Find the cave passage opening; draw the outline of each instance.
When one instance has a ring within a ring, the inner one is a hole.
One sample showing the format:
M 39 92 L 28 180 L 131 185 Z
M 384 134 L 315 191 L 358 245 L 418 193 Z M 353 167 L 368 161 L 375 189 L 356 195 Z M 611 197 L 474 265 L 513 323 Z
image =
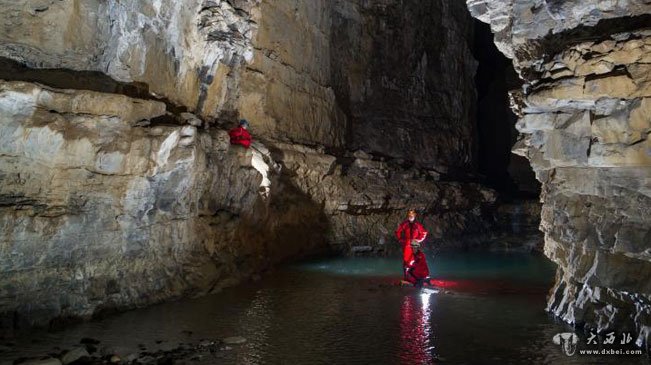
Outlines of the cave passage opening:
M 494 42 L 494 35 L 491 31 L 490 26 L 475 19 L 474 44 L 473 51 L 478 64 L 475 80 L 477 95 L 477 111 L 476 115 L 477 129 L 477 170 L 484 178 L 487 185 L 498 191 L 503 199 L 507 201 L 521 199 L 537 199 L 540 194 L 540 184 L 536 179 L 532 167 L 524 157 L 512 153 L 511 148 L 517 142 L 518 132 L 515 127 L 517 117 L 510 108 L 508 91 L 521 88 L 522 83 L 517 74 L 510 59 L 506 58 L 497 48 Z

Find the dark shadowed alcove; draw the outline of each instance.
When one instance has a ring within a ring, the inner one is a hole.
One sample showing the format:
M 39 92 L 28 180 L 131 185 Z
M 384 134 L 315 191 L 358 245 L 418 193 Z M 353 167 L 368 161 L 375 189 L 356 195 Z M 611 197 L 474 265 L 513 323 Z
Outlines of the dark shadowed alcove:
M 474 55 L 479 63 L 475 80 L 478 98 L 477 111 L 478 154 L 477 160 L 478 170 L 485 178 L 488 185 L 497 190 L 507 198 L 533 198 L 539 196 L 540 186 L 534 175 L 533 171 L 527 160 L 511 153 L 511 148 L 516 141 L 518 133 L 515 127 L 517 118 L 509 108 L 508 91 L 521 87 L 521 82 L 511 63 L 497 48 L 493 41 L 493 35 L 488 25 L 479 21 L 475 21 L 474 46 Z

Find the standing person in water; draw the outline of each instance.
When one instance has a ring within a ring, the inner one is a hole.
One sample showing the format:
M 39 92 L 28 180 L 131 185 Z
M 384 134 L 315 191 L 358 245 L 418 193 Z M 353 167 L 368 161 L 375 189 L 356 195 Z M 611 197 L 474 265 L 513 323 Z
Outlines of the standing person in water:
M 417 215 L 415 210 L 412 209 L 408 211 L 407 219 L 400 224 L 395 232 L 396 237 L 402 245 L 403 255 L 403 270 L 404 278 L 408 279 L 407 270 L 414 265 L 415 258 L 412 243 L 417 244 L 419 248 L 423 243 L 428 233 L 422 225 L 422 224 L 416 221 L 416 217 Z

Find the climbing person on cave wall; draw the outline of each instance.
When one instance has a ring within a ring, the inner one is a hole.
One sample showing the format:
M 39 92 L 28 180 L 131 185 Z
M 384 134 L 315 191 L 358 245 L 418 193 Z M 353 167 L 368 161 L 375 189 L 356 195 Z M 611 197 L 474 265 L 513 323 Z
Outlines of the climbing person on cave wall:
M 413 265 L 415 260 L 414 253 L 412 246 L 412 243 L 419 243 L 418 248 L 420 249 L 422 244 L 427 236 L 427 232 L 421 223 L 417 222 L 416 219 L 417 214 L 415 210 L 412 209 L 407 212 L 407 219 L 400 224 L 395 232 L 395 236 L 402 245 L 403 255 L 403 272 L 405 280 L 409 279 L 407 270 Z
M 252 138 L 248 130 L 249 124 L 246 119 L 241 119 L 237 127 L 235 127 L 229 131 L 230 141 L 231 145 L 240 145 L 247 149 L 250 147 Z
M 249 124 L 246 119 L 241 119 L 238 125 L 230 130 L 229 134 L 231 146 L 231 152 L 237 156 L 240 166 L 251 166 L 252 158 L 252 153 L 250 149 L 252 138 L 248 130 Z

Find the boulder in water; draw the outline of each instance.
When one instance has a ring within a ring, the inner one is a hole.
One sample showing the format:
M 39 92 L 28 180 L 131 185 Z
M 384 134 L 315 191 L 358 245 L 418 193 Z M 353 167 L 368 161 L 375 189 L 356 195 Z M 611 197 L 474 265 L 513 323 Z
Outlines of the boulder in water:
M 62 365 L 61 361 L 57 359 L 53 358 L 48 358 L 46 359 L 34 360 L 23 362 L 22 365 Z
M 84 357 L 88 357 L 90 356 L 86 349 L 83 347 L 77 347 L 79 348 L 74 348 L 66 353 L 62 356 L 61 361 L 64 365 L 69 364 L 78 360 Z

